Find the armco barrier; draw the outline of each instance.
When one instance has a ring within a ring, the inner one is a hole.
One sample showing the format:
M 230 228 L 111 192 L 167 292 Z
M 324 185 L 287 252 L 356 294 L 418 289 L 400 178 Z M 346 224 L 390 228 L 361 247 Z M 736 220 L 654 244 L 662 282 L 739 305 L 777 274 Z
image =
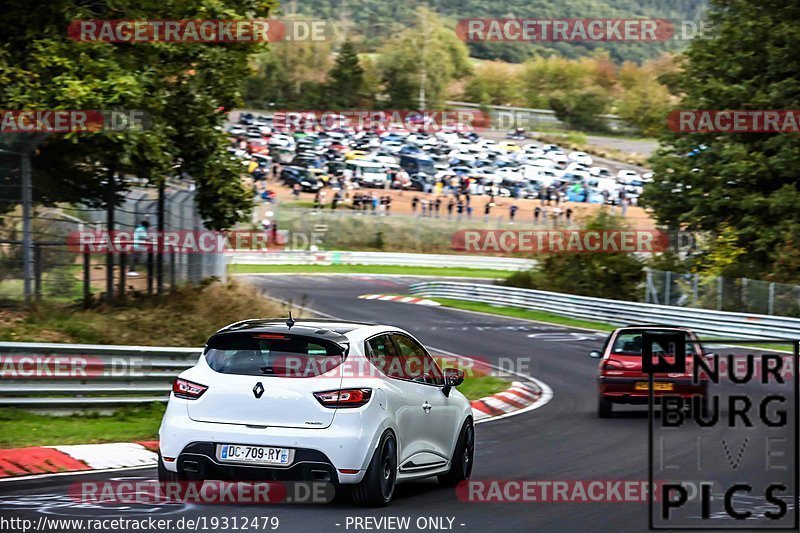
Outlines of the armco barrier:
M 284 252 L 256 253 L 239 253 L 231 254 L 228 260 L 229 264 L 272 265 L 312 264 L 325 265 L 343 264 L 350 265 L 377 265 L 435 267 L 453 267 L 495 270 L 527 270 L 536 265 L 534 261 L 526 259 L 487 256 L 374 252 L 350 251 L 321 251 L 317 252 L 301 251 L 288 251 Z
M 179 348 L 68 344 L 0 342 L 0 356 L 2 375 L 0 379 L 0 407 L 20 407 L 56 411 L 79 408 L 100 409 L 125 405 L 167 401 L 172 382 L 177 374 L 195 364 L 201 354 L 202 348 Z
M 800 340 L 800 319 L 763 315 L 756 315 L 613 300 L 494 285 L 441 281 L 414 283 L 410 288 L 411 293 L 418 296 L 448 298 L 480 302 L 490 304 L 551 312 L 556 314 L 618 325 L 640 324 L 659 324 L 684 326 L 706 335 L 736 339 L 770 338 Z

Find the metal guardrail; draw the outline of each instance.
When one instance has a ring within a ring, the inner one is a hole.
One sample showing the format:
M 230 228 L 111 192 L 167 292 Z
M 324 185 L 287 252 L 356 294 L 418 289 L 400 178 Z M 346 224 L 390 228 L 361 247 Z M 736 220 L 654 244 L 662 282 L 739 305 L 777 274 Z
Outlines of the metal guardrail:
M 344 264 L 349 265 L 379 265 L 433 267 L 453 267 L 513 271 L 530 269 L 535 265 L 535 261 L 527 259 L 487 256 L 463 255 L 374 252 L 352 251 L 287 251 L 285 252 L 255 253 L 233 253 L 228 259 L 229 264 L 270 265 L 305 265 L 309 264 L 326 265 Z
M 410 292 L 417 296 L 448 298 L 550 312 L 555 314 L 617 325 L 625 325 L 637 323 L 678 325 L 690 328 L 700 333 L 735 339 L 757 339 L 770 338 L 799 340 L 800 336 L 800 319 L 784 317 L 738 313 L 621 301 L 502 286 L 443 281 L 415 283 L 410 288 Z
M 167 401 L 173 379 L 182 371 L 194 365 L 202 353 L 202 348 L 179 348 L 69 344 L 0 342 L 0 407 L 20 407 L 51 411 L 60 411 L 78 408 L 107 408 Z

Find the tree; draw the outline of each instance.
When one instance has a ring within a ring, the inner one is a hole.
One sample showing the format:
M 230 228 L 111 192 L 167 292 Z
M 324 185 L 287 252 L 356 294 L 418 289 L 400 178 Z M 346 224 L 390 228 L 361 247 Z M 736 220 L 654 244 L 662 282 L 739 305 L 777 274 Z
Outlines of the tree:
M 634 254 L 620 253 L 554 253 L 537 256 L 537 264 L 533 269 L 513 274 L 504 283 L 513 286 L 595 297 L 637 301 L 641 293 L 640 285 L 644 278 L 644 264 Z M 584 221 L 581 229 L 595 231 L 624 230 L 629 228 L 624 219 L 615 216 L 602 209 Z
M 420 85 L 424 87 L 427 108 L 437 109 L 444 105 L 446 89 L 452 81 L 463 77 L 471 72 L 467 47 L 456 35 L 454 31 L 444 26 L 443 22 L 430 10 L 419 7 L 415 25 L 392 38 L 381 48 L 379 64 L 388 96 L 388 106 L 397 109 L 414 109 L 420 105 L 419 98 Z
M 306 109 L 313 109 L 323 106 L 330 106 L 322 94 L 326 80 L 327 74 L 331 67 L 332 40 L 314 41 L 275 42 L 250 59 L 250 74 L 245 83 L 245 101 L 252 106 L 264 108 L 273 103 L 277 108 Z
M 600 116 L 606 113 L 610 102 L 606 94 L 595 88 L 590 88 L 583 90 L 557 93 L 550 98 L 549 107 L 554 111 L 557 118 L 566 124 L 572 129 L 599 132 L 605 131 L 608 127 L 606 121 Z
M 364 97 L 364 71 L 360 64 L 359 59 L 352 42 L 346 41 L 342 46 L 336 59 L 334 66 L 328 74 L 328 81 L 325 86 L 326 96 L 330 107 L 334 109 L 345 109 L 357 107 Z
M 663 148 L 653 159 L 656 181 L 646 188 L 642 201 L 651 208 L 659 223 L 670 228 L 717 232 L 726 227 L 731 228 L 739 245 L 748 250 L 737 258 L 738 269 L 742 274 L 757 277 L 771 271 L 780 251 L 786 249 L 788 236 L 795 235 L 800 225 L 798 170 L 800 166 L 800 139 L 797 135 L 744 133 L 736 134 L 703 133 L 683 134 L 670 132 L 661 138 Z M 800 109 L 800 58 L 791 43 L 800 41 L 800 5 L 774 0 L 712 0 L 708 18 L 714 29 L 711 35 L 693 41 L 687 51 L 679 86 L 683 93 L 680 109 L 737 110 Z
M 219 130 L 226 116 L 218 111 L 222 107 L 229 109 L 240 102 L 240 88 L 247 71 L 247 59 L 258 43 L 198 44 L 168 43 L 120 44 L 100 42 L 90 43 L 72 41 L 65 30 L 71 21 L 85 19 L 164 19 L 167 12 L 170 19 L 234 19 L 267 16 L 274 5 L 271 1 L 249 0 L 242 2 L 207 0 L 188 4 L 179 0 L 146 0 L 85 3 L 73 0 L 57 0 L 46 5 L 10 0 L 0 24 L 0 97 L 8 109 L 128 109 L 145 111 L 151 120 L 148 130 L 86 134 L 51 135 L 33 159 L 36 199 L 45 203 L 80 201 L 95 206 L 114 207 L 130 183 L 124 174 L 135 174 L 156 184 L 164 180 L 178 164 L 197 181 L 199 206 L 209 226 L 217 230 L 241 218 L 246 196 L 238 180 L 241 169 L 230 165 L 225 140 Z

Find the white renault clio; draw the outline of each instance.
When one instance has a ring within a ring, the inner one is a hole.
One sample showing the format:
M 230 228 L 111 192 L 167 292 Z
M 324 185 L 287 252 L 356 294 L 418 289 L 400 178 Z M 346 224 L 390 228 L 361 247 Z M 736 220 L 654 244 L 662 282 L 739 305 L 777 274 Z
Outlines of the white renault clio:
M 290 318 L 286 320 L 247 320 L 220 329 L 209 339 L 198 363 L 177 377 L 159 432 L 160 441 L 159 480 L 164 481 L 217 479 L 236 480 L 293 480 L 328 481 L 338 486 L 351 485 L 354 500 L 359 504 L 379 506 L 391 501 L 395 483 L 437 475 L 442 484 L 453 485 L 471 476 L 475 442 L 470 402 L 454 388 L 464 380 L 463 370 L 441 369 L 423 346 L 407 332 L 390 326 Z

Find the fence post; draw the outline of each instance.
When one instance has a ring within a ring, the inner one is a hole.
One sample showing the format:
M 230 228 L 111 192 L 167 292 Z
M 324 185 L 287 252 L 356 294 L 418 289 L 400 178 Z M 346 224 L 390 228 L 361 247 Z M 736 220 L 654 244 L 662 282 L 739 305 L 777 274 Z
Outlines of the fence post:
M 697 305 L 699 298 L 699 274 L 694 274 L 693 281 L 693 302 L 695 306 Z
M 176 257 L 177 253 L 173 250 L 170 254 L 170 290 L 174 291 L 176 287 Z
M 89 252 L 85 251 L 83 254 L 83 304 L 84 308 L 88 308 L 91 300 L 91 288 L 90 284 L 91 278 L 91 258 Z
M 119 266 L 120 270 L 119 279 L 119 297 L 120 301 L 125 301 L 125 289 L 127 269 L 126 262 L 127 258 L 125 253 L 120 253 L 119 258 Z
M 23 280 L 24 296 L 26 305 L 31 304 L 32 291 L 31 283 L 33 276 L 33 249 L 32 210 L 32 175 L 30 153 L 24 153 L 21 158 L 21 193 L 23 221 L 23 247 L 22 251 L 23 267 Z
M 748 278 L 742 278 L 741 307 L 745 310 L 749 310 L 749 308 L 747 300 Z
M 769 283 L 768 306 L 768 314 L 773 316 L 774 312 L 774 303 L 775 283 L 773 282 Z
M 148 295 L 153 295 L 154 277 L 154 260 L 152 247 L 148 247 L 147 254 L 147 291 Z
M 665 286 L 664 305 L 671 305 L 671 291 L 672 271 L 665 271 Z
M 34 270 L 34 297 L 37 302 L 41 300 L 42 284 L 42 273 L 43 269 L 42 260 L 42 254 L 41 245 L 37 244 L 34 244 L 33 252 Z
M 723 279 L 720 275 L 717 278 L 718 291 L 717 300 L 717 310 L 721 312 L 723 305 Z

